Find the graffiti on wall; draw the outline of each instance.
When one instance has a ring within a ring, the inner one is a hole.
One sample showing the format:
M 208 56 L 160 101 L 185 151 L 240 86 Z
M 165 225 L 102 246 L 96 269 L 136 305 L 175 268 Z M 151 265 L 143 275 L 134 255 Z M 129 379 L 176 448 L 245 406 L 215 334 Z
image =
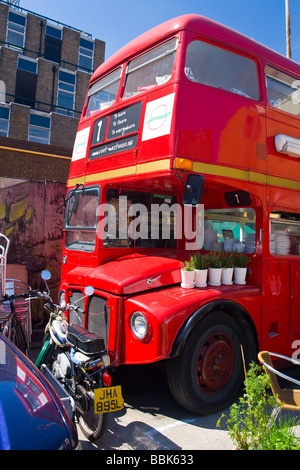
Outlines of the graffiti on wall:
M 64 201 L 66 193 L 65 184 L 52 182 L 19 180 L 7 178 L 0 178 L 0 232 L 6 235 L 10 240 L 10 245 L 7 262 L 13 265 L 25 265 L 28 273 L 28 284 L 35 288 L 40 287 L 41 280 L 40 274 L 43 269 L 49 269 L 52 275 L 51 282 L 52 286 L 59 285 L 62 250 L 62 239 L 65 211 Z

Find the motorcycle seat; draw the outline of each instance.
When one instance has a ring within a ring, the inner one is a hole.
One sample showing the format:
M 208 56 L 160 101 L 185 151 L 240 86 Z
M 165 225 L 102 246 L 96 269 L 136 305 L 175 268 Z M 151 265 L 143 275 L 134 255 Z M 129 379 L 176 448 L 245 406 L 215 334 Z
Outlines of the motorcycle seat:
M 68 343 L 72 345 L 72 346 L 80 351 L 85 354 L 94 354 L 105 353 L 106 351 L 105 345 L 103 337 L 89 331 L 78 325 L 73 325 L 68 325 L 67 338 Z

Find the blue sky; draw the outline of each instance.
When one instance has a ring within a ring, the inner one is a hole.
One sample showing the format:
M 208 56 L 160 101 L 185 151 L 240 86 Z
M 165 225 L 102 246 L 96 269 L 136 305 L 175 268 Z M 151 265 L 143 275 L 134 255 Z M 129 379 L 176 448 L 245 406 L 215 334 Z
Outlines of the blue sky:
M 167 20 L 180 15 L 190 13 L 201 14 L 226 25 L 285 55 L 286 51 L 285 8 L 285 0 L 128 0 L 20 0 L 20 6 L 27 9 L 88 32 L 106 42 L 106 59 L 128 42 L 149 29 Z M 291 21 L 292 59 L 300 63 L 300 0 L 290 0 Z

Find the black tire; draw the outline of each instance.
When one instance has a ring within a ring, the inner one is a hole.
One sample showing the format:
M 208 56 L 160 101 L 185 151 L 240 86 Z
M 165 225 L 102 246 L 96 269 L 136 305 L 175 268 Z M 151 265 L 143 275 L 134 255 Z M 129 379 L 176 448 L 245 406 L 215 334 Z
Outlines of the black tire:
M 167 375 L 170 391 L 178 403 L 191 412 L 203 415 L 217 412 L 229 406 L 237 396 L 245 379 L 241 350 L 241 346 L 246 347 L 243 333 L 237 322 L 227 314 L 215 311 L 200 321 L 190 335 L 184 348 L 180 355 L 168 361 L 167 366 Z
M 81 391 L 81 406 L 85 409 L 84 413 L 77 411 L 77 415 L 79 426 L 86 438 L 92 441 L 95 441 L 99 439 L 107 429 L 108 421 L 108 414 L 104 413 L 94 414 L 94 393 L 91 391 L 87 392 L 82 385 L 78 385 L 78 390 Z

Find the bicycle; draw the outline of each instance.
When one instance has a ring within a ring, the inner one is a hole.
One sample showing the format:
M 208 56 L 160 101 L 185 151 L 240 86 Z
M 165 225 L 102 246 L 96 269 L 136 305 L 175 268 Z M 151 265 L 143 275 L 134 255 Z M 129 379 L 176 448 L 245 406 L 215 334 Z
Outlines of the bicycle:
M 5 337 L 6 337 L 14 344 L 24 353 L 28 356 L 29 345 L 27 343 L 24 331 L 20 320 L 17 314 L 14 300 L 15 301 L 18 298 L 22 298 L 26 299 L 30 297 L 30 293 L 28 292 L 21 295 L 13 295 L 9 296 L 4 294 L 3 298 L 0 302 L 1 303 L 9 302 L 10 306 L 10 313 L 0 316 L 0 330 Z

